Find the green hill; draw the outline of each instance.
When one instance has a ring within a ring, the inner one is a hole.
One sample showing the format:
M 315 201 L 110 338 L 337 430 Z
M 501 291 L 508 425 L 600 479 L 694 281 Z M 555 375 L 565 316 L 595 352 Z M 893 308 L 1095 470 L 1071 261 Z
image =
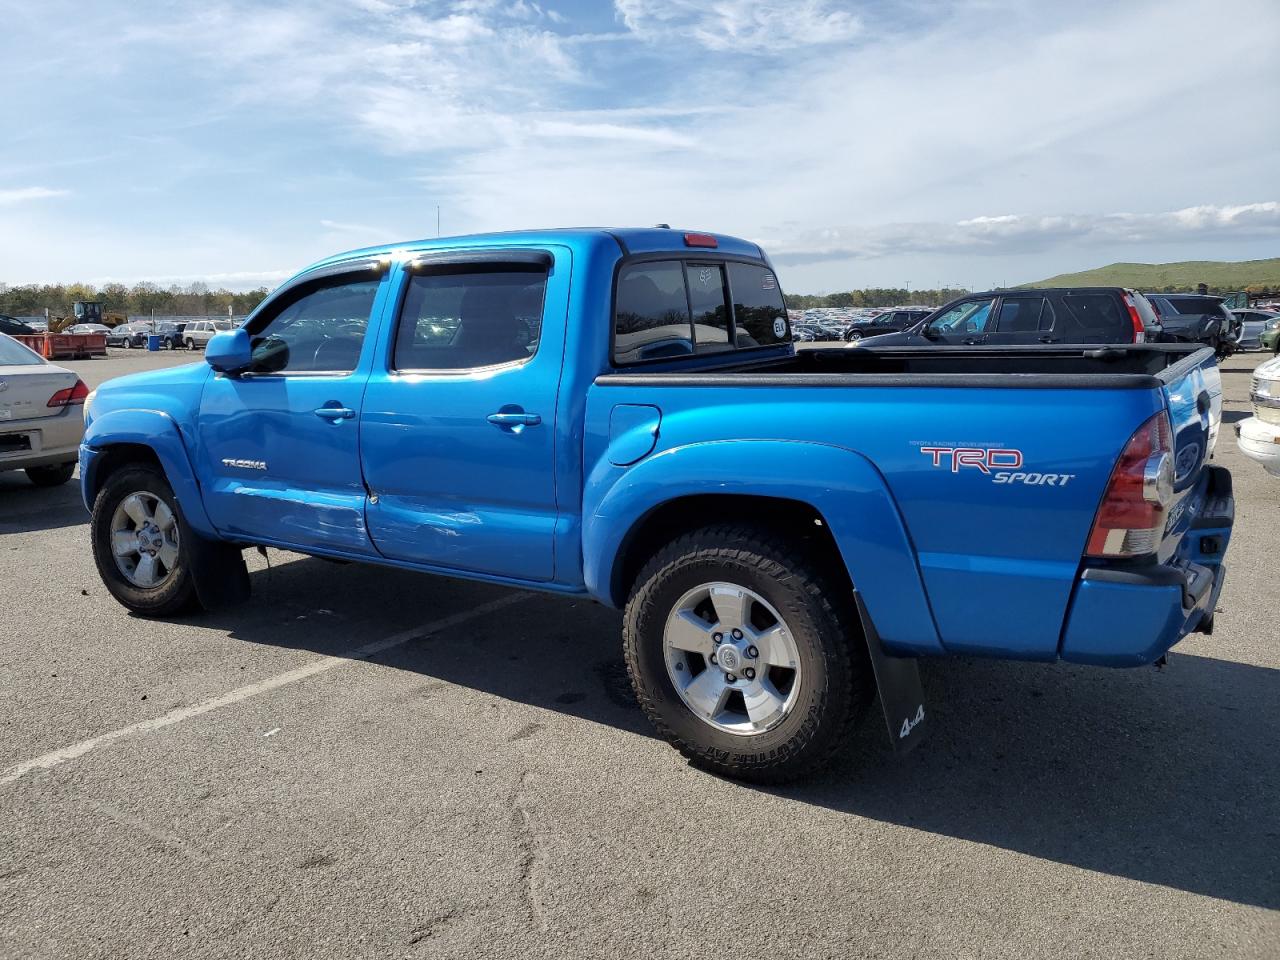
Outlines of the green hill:
M 1161 264 L 1117 263 L 1091 270 L 1059 275 L 1023 286 L 1028 287 L 1119 286 L 1151 290 L 1193 290 L 1201 281 L 1218 292 L 1239 291 L 1252 287 L 1280 290 L 1280 258 L 1267 259 L 1236 262 L 1192 261 Z

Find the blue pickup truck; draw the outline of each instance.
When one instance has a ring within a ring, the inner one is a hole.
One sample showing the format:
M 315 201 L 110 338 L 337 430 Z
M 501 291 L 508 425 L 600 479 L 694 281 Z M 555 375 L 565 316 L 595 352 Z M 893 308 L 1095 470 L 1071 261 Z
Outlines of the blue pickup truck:
M 805 774 L 837 750 L 877 698 L 895 743 L 915 742 L 925 715 L 917 658 L 962 655 L 1123 666 L 1156 662 L 1187 633 L 1211 629 L 1234 512 L 1229 472 L 1210 463 L 1221 416 L 1221 382 L 1212 352 L 1189 344 L 794 350 L 783 295 L 769 259 L 756 244 L 726 236 L 656 228 L 491 234 L 360 250 L 321 261 L 278 288 L 237 331 L 214 336 L 201 363 L 120 378 L 90 396 L 79 463 L 97 567 L 110 593 L 136 614 L 160 617 L 244 600 L 250 588 L 242 551 L 253 544 L 593 598 L 624 611 L 623 649 L 639 703 L 662 734 L 699 766 L 766 783 Z

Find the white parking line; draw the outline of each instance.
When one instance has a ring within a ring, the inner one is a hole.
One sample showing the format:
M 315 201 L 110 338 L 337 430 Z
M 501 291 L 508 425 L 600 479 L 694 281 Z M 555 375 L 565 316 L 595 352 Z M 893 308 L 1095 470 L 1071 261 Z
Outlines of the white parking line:
M 158 730 L 308 678 L 361 658 L 380 653 L 421 637 L 445 630 L 528 598 L 528 594 L 515 593 L 468 610 L 394 635 L 337 655 L 327 656 L 313 662 L 256 683 L 236 689 L 198 704 L 173 710 L 160 716 L 114 730 L 6 768 L 0 775 L 0 786 L 14 782 L 32 771 L 52 768 L 80 757 L 99 747 L 136 734 Z

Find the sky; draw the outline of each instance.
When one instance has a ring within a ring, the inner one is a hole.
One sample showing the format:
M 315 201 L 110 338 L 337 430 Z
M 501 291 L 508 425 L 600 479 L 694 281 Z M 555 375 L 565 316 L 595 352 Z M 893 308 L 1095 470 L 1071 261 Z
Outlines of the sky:
M 818 293 L 872 286 L 985 288 L 1116 262 L 1280 257 L 1280 4 L 1273 0 L 956 0 L 614 0 L 309 0 L 305 2 L 0 0 L 0 282 L 202 282 L 239 289 L 273 285 L 316 259 L 353 247 L 436 236 L 437 206 L 444 234 L 559 226 L 643 226 L 660 222 L 745 236 L 768 249 L 788 292 Z

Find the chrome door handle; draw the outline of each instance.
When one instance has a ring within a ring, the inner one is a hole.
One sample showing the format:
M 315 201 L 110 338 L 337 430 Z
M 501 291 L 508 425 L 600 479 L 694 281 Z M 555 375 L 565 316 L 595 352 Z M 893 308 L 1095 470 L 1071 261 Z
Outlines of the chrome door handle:
M 497 412 L 486 417 L 489 423 L 502 427 L 527 426 L 539 425 L 542 421 L 540 415 L 535 414 L 511 412 Z
M 354 410 L 345 407 L 337 406 L 323 406 L 313 411 L 316 416 L 334 423 L 344 420 L 350 420 L 355 418 L 356 414 Z

